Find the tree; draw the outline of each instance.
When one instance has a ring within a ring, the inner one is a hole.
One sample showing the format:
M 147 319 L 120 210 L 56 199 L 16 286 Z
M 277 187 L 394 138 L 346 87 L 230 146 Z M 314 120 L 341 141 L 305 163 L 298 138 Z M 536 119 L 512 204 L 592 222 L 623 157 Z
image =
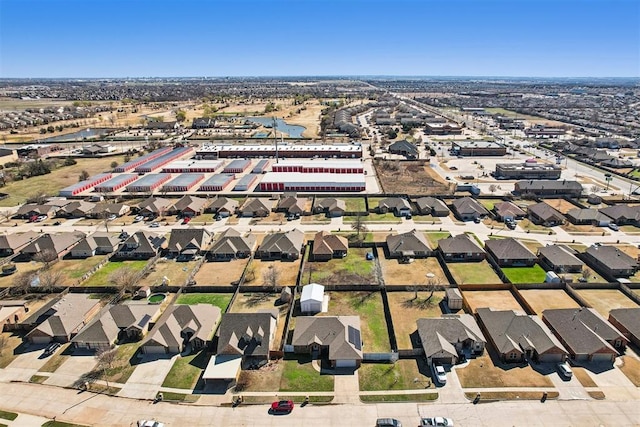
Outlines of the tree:
M 251 282 L 255 280 L 256 278 L 256 268 L 254 263 L 250 263 L 246 270 L 245 277 L 245 281 L 247 282 Z
M 17 274 L 14 278 L 12 282 L 11 293 L 14 294 L 23 294 L 27 293 L 35 276 L 35 272 L 30 272 L 22 272 Z
M 82 170 L 79 176 L 79 181 L 84 181 L 88 179 L 90 175 L 89 175 L 88 171 L 84 170 Z
M 591 271 L 590 269 L 585 267 L 584 269 L 583 267 L 582 274 L 581 272 L 582 278 L 586 281 L 587 281 L 591 275 Z
M 114 169 L 118 166 L 118 162 L 117 161 L 113 161 L 110 163 L 110 167 L 113 169 Z
M 492 183 L 489 187 L 489 191 L 493 194 L 497 189 L 497 185 L 493 184 Z
M 108 282 L 119 289 L 121 293 L 128 293 L 132 294 L 135 290 L 137 286 L 138 277 L 139 275 L 137 271 L 129 267 L 124 267 L 117 270 L 110 274 L 108 278 Z
M 45 270 L 49 268 L 52 262 L 58 259 L 57 253 L 53 250 L 48 248 L 36 253 L 33 257 L 34 261 L 43 263 Z
M 175 115 L 178 122 L 184 122 L 186 119 L 186 112 L 183 110 L 178 110 Z
M 114 365 L 118 360 L 117 356 L 118 354 L 116 348 L 111 348 L 109 349 L 101 350 L 96 353 L 95 357 L 97 361 L 97 369 L 99 372 L 100 376 L 104 377 L 107 383 L 107 387 L 109 387 L 108 376 L 104 374 L 107 369 L 112 369 Z
M 591 192 L 594 193 L 598 193 L 600 191 L 600 187 L 597 185 L 593 185 L 591 188 Z
M 276 267 L 274 265 L 270 265 L 267 270 L 263 274 L 263 284 L 267 286 L 272 287 L 274 291 L 277 287 L 279 281 L 280 275 L 280 270 Z
M 351 227 L 355 232 L 356 230 L 356 235 L 358 240 L 361 240 L 361 233 L 363 234 L 367 232 L 367 228 L 362 218 L 362 216 L 358 215 L 357 215 L 351 226 Z
M 63 284 L 63 280 L 64 276 L 62 271 L 54 271 L 50 269 L 42 270 L 38 273 L 40 285 L 43 289 L 50 290 Z

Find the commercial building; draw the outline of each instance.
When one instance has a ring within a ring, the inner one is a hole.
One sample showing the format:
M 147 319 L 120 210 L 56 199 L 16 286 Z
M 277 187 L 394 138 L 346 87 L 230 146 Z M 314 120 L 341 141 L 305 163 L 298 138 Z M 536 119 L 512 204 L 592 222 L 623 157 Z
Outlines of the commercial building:
M 208 192 L 215 191 L 221 191 L 232 182 L 234 178 L 234 174 L 219 174 L 213 176 L 209 178 L 199 187 L 199 191 L 204 191 Z
M 460 156 L 504 156 L 506 153 L 506 147 L 495 142 L 489 141 L 456 141 L 452 143 L 452 148 L 451 150 L 452 154 Z
M 235 186 L 234 185 L 233 191 L 248 191 L 255 183 L 258 179 L 259 175 L 257 174 L 247 174 L 239 180 Z
M 169 163 L 162 168 L 162 172 L 167 173 L 212 173 L 218 170 L 224 163 L 223 161 L 219 160 L 177 160 Z
M 426 123 L 424 132 L 428 135 L 457 135 L 462 134 L 462 127 L 455 123 Z
M 246 159 L 238 159 L 232 161 L 223 169 L 223 173 L 234 173 L 232 174 L 242 173 L 251 166 L 251 161 Z
M 197 184 L 204 179 L 204 174 L 200 173 L 183 173 L 169 182 L 169 183 L 163 186 L 163 191 L 172 192 L 184 192 L 188 191 Z
M 115 176 L 107 181 L 95 186 L 94 190 L 101 193 L 105 193 L 112 192 L 116 191 L 133 182 L 138 178 L 138 174 L 123 174 Z
M 74 196 L 92 188 L 99 184 L 107 181 L 112 178 L 112 173 L 103 173 L 94 176 L 88 179 L 64 188 L 58 193 L 62 197 L 69 197 Z
M 298 144 L 294 145 L 284 144 L 278 144 L 277 149 L 277 154 L 279 158 L 312 158 L 316 157 L 333 158 L 362 158 L 362 144 Z M 216 144 L 214 145 L 204 145 L 197 150 L 196 153 L 206 159 L 227 158 L 255 158 L 276 157 L 276 144 L 250 144 L 244 145 Z
M 161 173 L 159 174 L 152 174 L 146 175 L 134 183 L 126 187 L 127 191 L 132 193 L 141 192 L 151 192 L 158 188 L 165 183 L 171 179 L 171 174 Z
M 513 164 L 496 164 L 495 174 L 494 175 L 496 179 L 559 179 L 561 175 L 561 167 L 553 164 L 540 164 L 534 161 L 527 161 L 523 163 Z
M 118 173 L 131 171 L 143 164 L 159 157 L 173 150 L 171 147 L 165 147 L 154 151 L 148 154 L 125 163 L 114 168 L 114 172 L 118 172 Z
M 162 155 L 143 164 L 136 167 L 134 171 L 138 173 L 146 173 L 151 172 L 171 162 L 172 161 L 190 154 L 193 152 L 193 148 L 189 147 L 182 147 L 173 150 Z
M 564 195 L 568 196 L 579 197 L 584 189 L 578 181 L 569 181 L 565 180 L 561 181 L 545 180 L 525 180 L 516 182 L 513 191 L 514 195 L 518 195 L 529 194 L 537 196 L 560 196 Z
M 320 159 L 316 160 L 301 160 L 281 162 L 272 166 L 272 172 L 291 172 L 314 173 L 364 173 L 364 169 L 361 162 L 357 160 L 325 160 Z
M 316 192 L 327 191 L 356 192 L 365 191 L 366 187 L 365 178 L 363 174 L 334 174 L 290 172 L 270 172 L 265 174 L 260 184 L 260 191 L 303 191 Z

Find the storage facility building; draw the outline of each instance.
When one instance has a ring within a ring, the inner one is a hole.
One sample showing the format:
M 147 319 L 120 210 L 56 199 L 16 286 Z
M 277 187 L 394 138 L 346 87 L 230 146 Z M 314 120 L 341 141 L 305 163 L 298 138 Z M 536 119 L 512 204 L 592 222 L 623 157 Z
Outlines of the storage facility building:
M 125 163 L 114 168 L 114 172 L 127 172 L 133 170 L 139 166 L 145 163 L 155 159 L 173 150 L 171 147 L 165 147 L 154 151 L 148 154 Z
M 362 158 L 362 145 L 358 143 L 349 144 L 345 143 L 343 144 L 278 144 L 277 149 L 278 158 L 312 158 L 316 157 L 331 158 Z M 209 145 L 205 144 L 197 150 L 197 154 L 205 158 L 253 158 L 276 157 L 276 148 L 275 144 L 252 144 L 242 145 L 220 144 Z
M 94 187 L 94 190 L 98 192 L 111 192 L 116 191 L 129 184 L 133 182 L 138 178 L 138 174 L 122 174 L 114 177 Z
M 239 180 L 237 184 L 234 186 L 233 191 L 247 191 L 251 188 L 258 178 L 259 174 L 247 174 Z
M 197 184 L 204 179 L 204 174 L 200 173 L 184 173 L 176 177 L 163 187 L 163 191 L 174 192 L 184 192 L 188 191 Z
M 164 154 L 135 168 L 135 172 L 140 173 L 147 173 L 157 169 L 167 164 L 172 161 L 185 156 L 193 152 L 193 148 L 189 147 L 181 147 L 183 148 L 178 148 Z
M 221 191 L 232 182 L 234 178 L 235 178 L 233 174 L 220 174 L 212 176 L 208 179 L 199 187 L 199 191 L 204 191 L 208 192 L 215 191 Z
M 165 183 L 171 179 L 171 174 L 159 173 L 161 174 L 152 174 L 146 175 L 137 181 L 133 184 L 127 186 L 127 191 L 132 193 L 139 192 L 151 192 L 158 188 Z
M 79 182 L 60 190 L 59 195 L 63 197 L 67 197 L 74 196 L 92 188 L 99 184 L 107 181 L 112 178 L 113 175 L 110 173 L 103 173 L 94 176 L 86 180 Z
M 354 192 L 364 191 L 366 188 L 365 178 L 363 174 L 336 174 L 312 173 L 290 172 L 270 172 L 265 174 L 260 184 L 260 191 L 308 191 L 312 192 L 329 191 Z
M 272 166 L 272 172 L 291 172 L 314 173 L 336 173 L 340 174 L 345 173 L 364 173 L 364 169 L 362 163 L 357 160 L 326 160 L 319 159 L 315 160 L 307 160 L 287 161 L 276 164 Z
M 251 161 L 247 159 L 237 159 L 232 161 L 223 169 L 223 173 L 242 173 L 251 166 Z
M 167 173 L 212 173 L 218 170 L 224 163 L 222 160 L 195 160 L 191 159 L 189 160 L 177 160 L 170 163 L 163 167 L 162 172 Z
M 261 159 L 255 166 L 252 171 L 252 173 L 257 174 L 265 173 L 270 165 L 271 161 L 267 159 Z

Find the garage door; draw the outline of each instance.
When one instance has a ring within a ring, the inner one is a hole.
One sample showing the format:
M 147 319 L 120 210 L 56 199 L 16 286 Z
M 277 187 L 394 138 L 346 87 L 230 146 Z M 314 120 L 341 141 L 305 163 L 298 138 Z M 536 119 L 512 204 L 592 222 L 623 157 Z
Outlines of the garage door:
M 143 350 L 145 354 L 165 354 L 166 352 L 165 347 L 161 346 L 145 346 L 144 345 Z
M 452 365 L 453 363 L 453 359 L 450 357 L 442 357 L 438 358 L 431 358 L 431 364 L 448 365 Z
M 609 362 L 609 363 L 613 360 L 613 356 L 611 354 L 603 353 L 597 353 L 593 355 L 591 359 L 592 362 Z
M 46 344 L 51 342 L 51 338 L 46 336 L 32 336 L 31 339 L 32 343 L 37 344 Z
M 335 367 L 338 368 L 352 368 L 356 367 L 356 360 L 336 360 Z

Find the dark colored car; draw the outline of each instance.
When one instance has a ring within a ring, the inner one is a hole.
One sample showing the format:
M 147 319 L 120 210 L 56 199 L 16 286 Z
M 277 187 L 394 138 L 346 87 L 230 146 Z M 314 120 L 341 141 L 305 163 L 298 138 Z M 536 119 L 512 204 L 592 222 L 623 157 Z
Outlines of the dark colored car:
M 45 349 L 43 354 L 45 357 L 48 356 L 52 355 L 61 345 L 61 344 L 57 342 L 52 342 L 54 343 L 50 343 Z
M 282 401 L 277 401 L 272 403 L 271 407 L 271 411 L 275 413 L 280 413 L 284 412 L 288 413 L 292 411 L 294 407 L 294 404 L 292 400 L 280 400 Z
M 402 425 L 400 421 L 396 419 L 392 418 L 378 418 L 376 422 L 376 427 L 402 427 Z

